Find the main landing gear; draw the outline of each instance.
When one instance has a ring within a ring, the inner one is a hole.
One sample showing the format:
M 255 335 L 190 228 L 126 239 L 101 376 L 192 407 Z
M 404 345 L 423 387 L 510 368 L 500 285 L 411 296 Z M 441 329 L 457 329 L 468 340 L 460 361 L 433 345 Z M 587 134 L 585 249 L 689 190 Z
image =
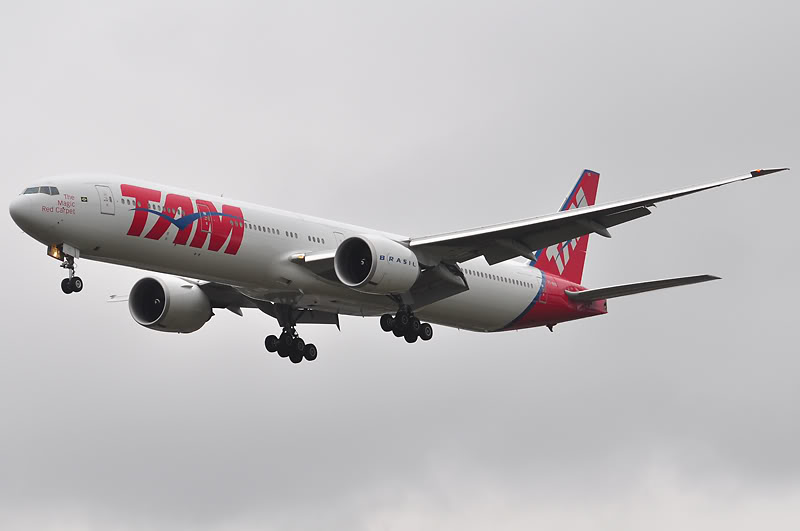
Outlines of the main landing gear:
M 410 308 L 403 306 L 394 317 L 390 314 L 385 314 L 381 316 L 380 321 L 381 328 L 386 332 L 392 332 L 395 337 L 404 337 L 407 343 L 414 343 L 419 339 L 426 341 L 430 340 L 433 336 L 433 330 L 431 325 L 427 323 L 421 323 L 419 319 L 414 315 Z
M 63 261 L 61 267 L 68 270 L 68 278 L 63 279 L 61 283 L 61 289 L 66 294 L 77 293 L 83 290 L 83 282 L 81 278 L 75 275 L 75 267 L 74 258 L 71 256 L 65 256 Z
M 317 349 L 315 345 L 311 344 L 306 344 L 298 335 L 294 327 L 285 327 L 279 338 L 271 334 L 265 338 L 265 348 L 270 352 L 277 352 L 281 358 L 289 357 L 290 361 L 296 364 L 304 360 L 313 361 L 317 358 Z

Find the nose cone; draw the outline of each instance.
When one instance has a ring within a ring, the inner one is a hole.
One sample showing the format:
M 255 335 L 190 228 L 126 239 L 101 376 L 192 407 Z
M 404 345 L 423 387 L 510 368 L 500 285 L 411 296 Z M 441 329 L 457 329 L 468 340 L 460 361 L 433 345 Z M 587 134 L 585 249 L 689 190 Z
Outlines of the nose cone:
M 29 196 L 21 195 L 13 199 L 10 205 L 9 210 L 11 216 L 15 223 L 23 230 L 27 232 L 32 226 L 32 204 Z

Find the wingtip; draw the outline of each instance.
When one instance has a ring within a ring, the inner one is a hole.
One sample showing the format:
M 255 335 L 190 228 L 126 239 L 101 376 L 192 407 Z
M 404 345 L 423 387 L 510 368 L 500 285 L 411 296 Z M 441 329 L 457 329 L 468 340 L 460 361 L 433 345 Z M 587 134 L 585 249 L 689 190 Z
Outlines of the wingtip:
M 760 169 L 752 171 L 750 173 L 752 177 L 757 177 L 770 174 L 789 170 L 791 168 L 771 168 L 769 169 Z

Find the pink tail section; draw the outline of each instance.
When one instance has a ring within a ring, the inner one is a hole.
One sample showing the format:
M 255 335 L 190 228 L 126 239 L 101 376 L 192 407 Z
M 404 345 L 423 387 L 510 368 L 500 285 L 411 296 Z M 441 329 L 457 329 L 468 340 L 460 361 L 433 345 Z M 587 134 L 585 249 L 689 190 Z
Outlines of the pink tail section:
M 555 275 L 580 285 L 588 246 L 589 234 L 539 250 L 536 254 L 536 260 L 531 262 L 531 265 L 536 267 L 545 273 Z M 599 173 L 589 170 L 584 170 L 573 189 L 562 206 L 561 211 L 595 205 L 599 181 Z

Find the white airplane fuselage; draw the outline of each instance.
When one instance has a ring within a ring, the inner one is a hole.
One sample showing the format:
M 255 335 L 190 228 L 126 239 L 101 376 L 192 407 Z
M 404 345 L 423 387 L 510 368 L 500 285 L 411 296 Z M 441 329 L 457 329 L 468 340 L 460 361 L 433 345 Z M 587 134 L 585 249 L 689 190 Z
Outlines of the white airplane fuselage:
M 362 293 L 336 281 L 320 277 L 291 259 L 295 254 L 335 251 L 340 243 L 351 236 L 367 234 L 383 236 L 398 242 L 408 242 L 407 237 L 250 203 L 117 176 L 77 175 L 44 180 L 39 185 L 56 187 L 58 194 L 32 193 L 19 195 L 11 206 L 12 217 L 25 232 L 47 246 L 64 245 L 77 250 L 81 258 L 184 277 L 207 280 L 235 287 L 242 293 L 255 299 L 346 315 L 375 316 L 398 310 L 396 301 L 384 295 Z M 542 325 L 605 313 L 605 302 L 585 305 L 572 304 L 561 296 L 565 283 L 524 262 L 510 261 L 491 266 L 481 257 L 460 264 L 470 289 L 416 310 L 419 318 L 445 326 L 483 332 Z M 171 221 L 202 211 L 242 212 L 228 218 L 199 217 L 184 229 Z M 538 303 L 538 317 L 523 319 L 534 303 Z M 553 315 L 546 314 L 549 302 Z

